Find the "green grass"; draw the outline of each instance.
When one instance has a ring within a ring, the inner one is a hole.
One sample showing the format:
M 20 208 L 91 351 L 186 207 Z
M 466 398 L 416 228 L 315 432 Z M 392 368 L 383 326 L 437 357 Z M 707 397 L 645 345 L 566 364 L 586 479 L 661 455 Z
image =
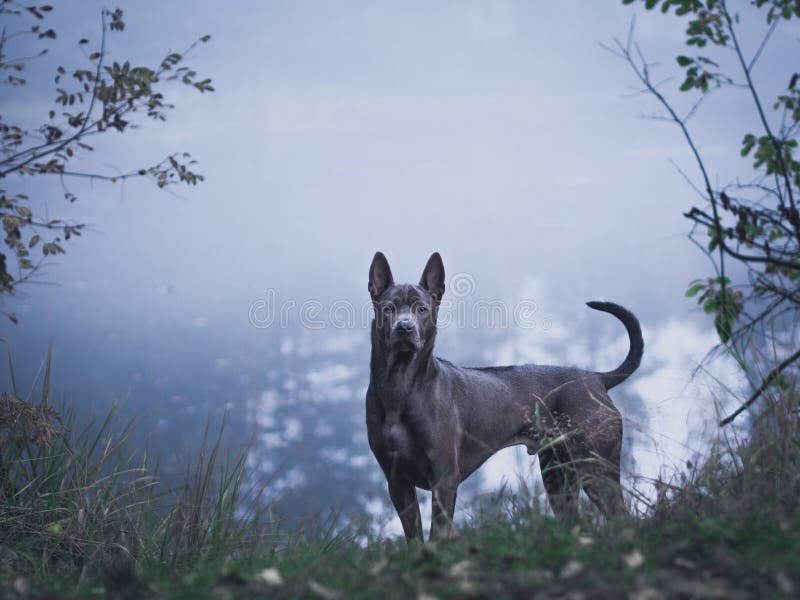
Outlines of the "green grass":
M 118 425 L 113 410 L 104 421 L 78 428 L 69 412 L 60 417 L 49 405 L 49 367 L 45 367 L 40 399 L 33 405 L 9 391 L 0 402 L 0 597 L 19 598 L 316 598 L 635 598 L 780 598 L 800 595 L 800 434 L 794 393 L 772 400 L 782 408 L 767 428 L 755 429 L 753 441 L 722 438 L 701 466 L 688 465 L 686 472 L 660 485 L 660 496 L 644 518 L 624 518 L 606 525 L 589 510 L 579 526 L 566 527 L 543 513 L 535 494 L 499 495 L 495 503 L 462 527 L 459 539 L 427 545 L 371 537 L 368 527 L 323 531 L 310 539 L 279 532 L 256 490 L 243 490 L 245 454 L 223 461 L 218 437 L 205 436 L 201 452 L 178 487 L 164 490 L 149 459 L 126 450 L 133 423 Z
M 149 565 L 111 565 L 78 589 L 76 578 L 60 577 L 40 581 L 33 597 L 100 598 L 124 593 L 126 598 L 287 598 L 310 597 L 374 598 L 465 597 L 530 598 L 534 593 L 547 597 L 604 598 L 621 597 L 644 598 L 767 598 L 790 597 L 800 582 L 800 522 L 780 522 L 763 516 L 734 522 L 723 516 L 715 518 L 684 514 L 660 525 L 648 520 L 621 522 L 600 530 L 589 526 L 568 530 L 548 517 L 534 516 L 522 523 L 516 516 L 466 527 L 457 541 L 406 547 L 405 542 L 374 540 L 364 548 L 345 538 L 324 550 L 322 542 L 294 543 L 277 552 L 274 548 L 252 548 L 249 554 L 235 558 L 216 557 L 196 563 L 181 571 Z
M 244 488 L 246 453 L 224 458 L 220 443 L 224 424 L 213 440 L 206 425 L 198 458 L 189 464 L 183 483 L 169 488 L 158 477 L 158 464 L 145 454 L 128 449 L 135 423 L 131 421 L 120 423 L 114 406 L 102 421 L 78 426 L 72 410 L 54 411 L 50 397 L 50 357 L 44 363 L 40 397 L 35 404 L 18 396 L 16 389 L 0 394 L 0 590 L 37 590 L 79 588 L 78 598 L 109 577 L 120 586 L 134 574 L 145 570 L 153 576 L 186 572 L 219 557 L 236 557 L 276 543 L 280 535 L 267 517 L 271 507 L 263 502 L 258 491 Z

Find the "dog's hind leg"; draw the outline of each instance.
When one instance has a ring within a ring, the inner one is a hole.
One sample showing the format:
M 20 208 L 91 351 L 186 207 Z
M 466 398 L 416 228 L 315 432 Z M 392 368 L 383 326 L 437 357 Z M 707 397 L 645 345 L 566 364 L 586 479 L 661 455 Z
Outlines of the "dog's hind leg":
M 618 456 L 610 459 L 596 457 L 590 460 L 593 464 L 587 469 L 581 480 L 582 487 L 589 498 L 602 512 L 607 519 L 626 513 L 620 479 L 619 460 Z
M 583 489 L 592 502 L 598 507 L 607 519 L 626 513 L 620 479 L 622 432 L 622 418 L 616 410 L 611 413 L 602 414 L 602 418 L 592 427 L 592 434 L 587 441 L 587 445 L 593 448 L 588 458 L 580 463 L 581 478 L 580 482 Z
M 552 509 L 557 518 L 568 523 L 575 523 L 578 519 L 578 502 L 580 487 L 577 474 L 568 456 L 560 456 L 565 453 L 554 448 L 548 448 L 539 452 L 540 464 L 544 486 Z

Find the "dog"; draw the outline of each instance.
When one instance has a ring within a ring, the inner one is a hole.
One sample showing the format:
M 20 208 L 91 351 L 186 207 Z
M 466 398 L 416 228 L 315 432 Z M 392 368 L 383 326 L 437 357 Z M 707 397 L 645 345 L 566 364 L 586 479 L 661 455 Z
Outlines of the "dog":
M 530 455 L 538 454 L 545 488 L 555 516 L 566 521 L 577 519 L 578 495 L 581 488 L 608 519 L 626 511 L 620 483 L 620 457 L 623 431 L 622 418 L 606 391 L 626 380 L 639 367 L 644 347 L 639 321 L 627 309 L 609 302 L 588 302 L 589 307 L 612 314 L 622 322 L 630 338 L 630 350 L 619 368 L 601 373 L 566 367 L 528 364 L 515 366 L 464 368 L 433 355 L 439 306 L 445 290 L 445 271 L 439 252 L 430 256 L 418 284 L 395 284 L 387 259 L 377 251 L 370 266 L 368 288 L 374 307 L 371 335 L 370 379 L 366 397 L 366 421 L 369 445 L 387 479 L 390 498 L 400 518 L 406 539 L 424 541 L 416 487 L 432 492 L 431 540 L 457 536 L 453 521 L 458 486 L 496 452 L 509 446 L 524 445 Z

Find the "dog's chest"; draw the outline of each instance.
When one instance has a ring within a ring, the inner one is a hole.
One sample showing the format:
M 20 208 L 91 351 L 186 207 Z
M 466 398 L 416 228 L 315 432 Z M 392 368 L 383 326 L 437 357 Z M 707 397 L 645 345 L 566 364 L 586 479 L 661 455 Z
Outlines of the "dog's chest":
M 399 471 L 416 485 L 425 488 L 430 476 L 429 462 L 423 443 L 418 433 L 398 415 L 388 414 L 381 431 L 382 444 L 388 458 L 393 466 L 394 470 Z
M 403 423 L 398 419 L 391 419 L 385 423 L 383 431 L 383 436 L 388 452 L 402 459 L 409 460 L 413 460 L 417 452 L 416 448 L 417 444 L 412 431 Z

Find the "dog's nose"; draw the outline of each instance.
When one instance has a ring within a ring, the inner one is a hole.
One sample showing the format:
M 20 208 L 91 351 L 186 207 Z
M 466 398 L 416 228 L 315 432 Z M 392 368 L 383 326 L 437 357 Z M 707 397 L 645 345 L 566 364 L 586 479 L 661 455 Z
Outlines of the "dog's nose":
M 396 323 L 396 328 L 399 332 L 403 332 L 405 333 L 413 331 L 413 322 L 409 319 L 401 319 Z

